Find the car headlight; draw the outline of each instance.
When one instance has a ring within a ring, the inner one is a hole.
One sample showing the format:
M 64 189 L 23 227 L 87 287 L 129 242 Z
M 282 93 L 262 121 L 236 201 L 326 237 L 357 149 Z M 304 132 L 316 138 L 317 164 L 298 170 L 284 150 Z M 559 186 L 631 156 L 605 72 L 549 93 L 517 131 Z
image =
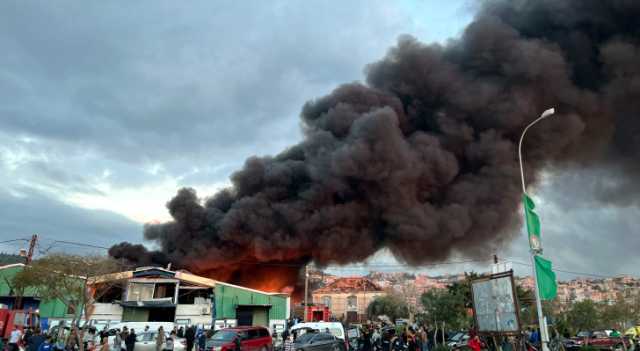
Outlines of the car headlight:
M 222 346 L 214 346 L 212 349 L 212 351 L 222 351 Z

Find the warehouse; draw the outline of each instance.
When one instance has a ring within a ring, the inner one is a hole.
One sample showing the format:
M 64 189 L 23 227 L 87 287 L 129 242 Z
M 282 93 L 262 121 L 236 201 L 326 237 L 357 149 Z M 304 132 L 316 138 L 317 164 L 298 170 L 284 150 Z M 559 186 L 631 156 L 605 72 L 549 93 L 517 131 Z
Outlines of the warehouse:
M 284 294 L 270 293 L 238 286 L 195 275 L 185 271 L 172 271 L 168 269 L 156 267 L 143 267 L 135 270 L 106 275 L 92 280 L 92 285 L 97 293 L 92 318 L 96 323 L 113 322 L 173 322 L 183 325 L 204 325 L 206 329 L 213 324 L 217 328 L 231 326 L 254 325 L 268 326 L 274 330 L 285 324 L 290 314 L 290 297 Z

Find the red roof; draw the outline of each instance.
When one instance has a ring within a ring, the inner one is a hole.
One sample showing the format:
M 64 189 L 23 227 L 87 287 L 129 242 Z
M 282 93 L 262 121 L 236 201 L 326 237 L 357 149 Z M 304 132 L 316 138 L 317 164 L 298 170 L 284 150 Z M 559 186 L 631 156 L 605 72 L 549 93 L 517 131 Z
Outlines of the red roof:
M 312 292 L 315 294 L 343 293 L 356 292 L 361 292 L 365 291 L 370 292 L 382 291 L 383 290 L 370 280 L 366 278 L 362 277 L 348 277 L 346 278 L 339 278 L 330 284 Z

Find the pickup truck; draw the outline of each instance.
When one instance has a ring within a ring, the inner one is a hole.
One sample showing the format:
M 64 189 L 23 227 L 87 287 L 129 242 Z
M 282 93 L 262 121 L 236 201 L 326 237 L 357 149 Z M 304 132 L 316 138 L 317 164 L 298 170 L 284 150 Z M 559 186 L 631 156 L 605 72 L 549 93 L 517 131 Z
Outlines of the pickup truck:
M 611 336 L 611 331 L 599 330 L 600 331 L 586 332 L 580 332 L 577 336 L 566 341 L 564 345 L 567 350 L 578 350 L 580 347 L 588 345 L 600 350 L 613 350 L 620 351 L 624 350 L 623 342 L 628 350 L 631 346 L 630 340 L 626 337 L 622 336 Z

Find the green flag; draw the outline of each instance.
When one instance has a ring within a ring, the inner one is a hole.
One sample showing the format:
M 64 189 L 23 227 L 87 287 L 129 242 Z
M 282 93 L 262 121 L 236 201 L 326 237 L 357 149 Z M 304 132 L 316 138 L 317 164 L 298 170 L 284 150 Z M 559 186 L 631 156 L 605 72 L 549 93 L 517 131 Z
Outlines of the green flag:
M 535 206 L 533 201 L 527 194 L 523 194 L 523 202 L 525 215 L 525 219 L 529 238 L 530 247 L 533 251 L 537 251 L 541 250 L 540 229 L 540 221 L 538 215 L 534 212 Z
M 552 265 L 551 261 L 547 260 L 540 256 L 536 255 L 535 258 L 535 267 L 541 299 L 544 300 L 549 300 L 554 299 L 557 295 L 557 287 L 556 276 L 552 269 Z

